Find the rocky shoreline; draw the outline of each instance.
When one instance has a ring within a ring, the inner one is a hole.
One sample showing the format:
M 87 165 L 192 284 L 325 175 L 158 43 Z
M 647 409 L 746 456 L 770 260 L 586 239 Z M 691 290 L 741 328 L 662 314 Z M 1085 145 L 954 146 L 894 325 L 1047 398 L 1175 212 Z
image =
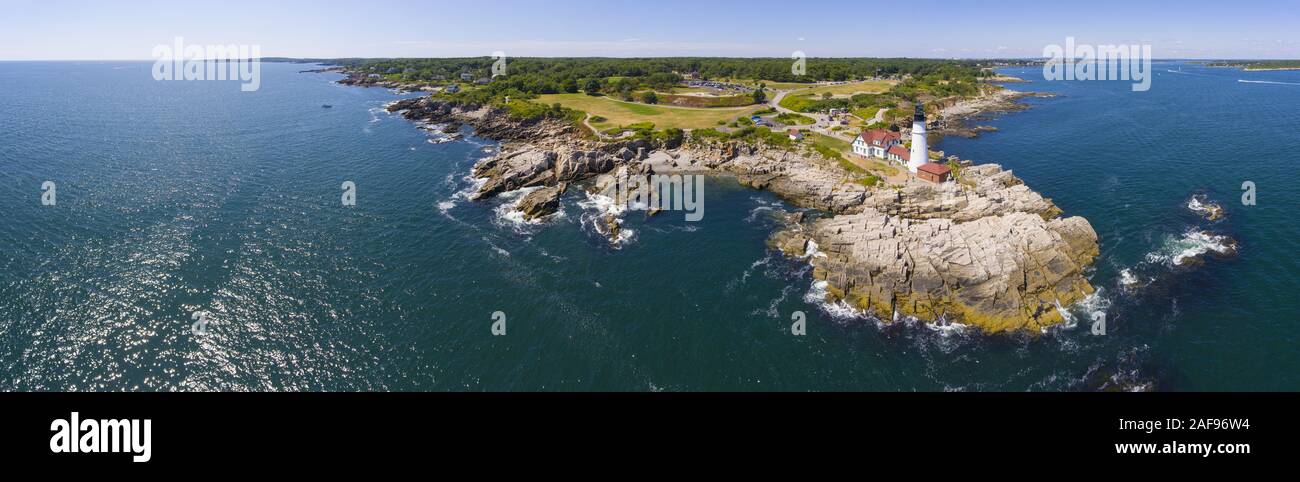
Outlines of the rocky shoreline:
M 995 164 L 961 168 L 959 182 L 942 185 L 910 184 L 902 188 L 870 188 L 851 182 L 836 162 L 812 153 L 799 153 L 730 141 L 705 142 L 658 149 L 643 141 L 600 142 L 585 138 L 575 126 L 554 120 L 514 121 L 505 112 L 488 107 L 454 105 L 428 97 L 394 102 L 388 110 L 417 122 L 472 126 L 480 136 L 503 142 L 501 153 L 474 166 L 474 177 L 487 180 L 471 198 L 481 200 L 520 189 L 537 187 L 516 205 L 532 221 L 556 212 L 560 197 L 573 185 L 606 174 L 641 174 L 698 173 L 730 174 L 749 187 L 771 191 L 794 205 L 824 211 L 827 215 L 811 222 L 798 216 L 769 243 L 792 257 L 811 261 L 816 279 L 826 287 L 828 303 L 843 303 L 888 323 L 906 317 L 971 325 L 990 333 L 1037 332 L 1066 320 L 1061 310 L 1093 293 L 1084 272 L 1099 254 L 1097 235 L 1086 219 L 1061 217 L 1061 210 Z M 617 238 L 618 220 L 607 217 L 608 233 Z
M 1053 94 L 1016 91 L 1005 89 L 997 89 L 987 94 L 970 99 L 963 99 L 944 106 L 940 110 L 940 117 L 946 121 L 938 128 L 931 131 L 932 137 L 931 142 L 936 142 L 943 137 L 950 136 L 973 138 L 983 133 L 997 131 L 994 127 L 975 123 L 992 115 L 1018 112 L 1029 108 L 1020 100 L 1032 97 L 1053 97 Z

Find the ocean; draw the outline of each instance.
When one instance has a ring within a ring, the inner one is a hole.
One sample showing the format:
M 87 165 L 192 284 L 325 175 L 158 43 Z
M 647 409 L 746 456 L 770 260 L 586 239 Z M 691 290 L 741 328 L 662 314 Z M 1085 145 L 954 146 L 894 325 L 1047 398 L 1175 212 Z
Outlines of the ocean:
M 149 62 L 2 62 L 0 71 L 0 207 L 0 390 L 29 391 L 1071 391 L 1147 389 L 1167 391 L 1300 390 L 1297 315 L 1296 208 L 1300 208 L 1295 157 L 1300 147 L 1300 72 L 1247 72 L 1159 62 L 1150 92 L 1133 92 L 1121 82 L 1044 82 L 1038 69 L 1005 70 L 1037 82 L 1010 87 L 1058 95 L 1026 100 L 1032 108 L 985 121 L 999 130 L 976 139 L 945 139 L 935 147 L 973 161 L 1003 164 L 1071 215 L 1088 217 L 1101 237 L 1102 255 L 1091 277 L 1100 294 L 1072 311 L 1077 322 L 1044 334 L 987 336 L 965 328 L 912 322 L 888 326 L 820 302 L 806 263 L 771 252 L 764 242 L 778 225 L 772 214 L 796 208 L 723 177 L 707 182 L 705 220 L 690 224 L 678 213 L 627 217 L 628 240 L 615 248 L 593 228 L 598 208 L 577 188 L 565 196 L 559 216 L 531 225 L 508 214 L 518 196 L 470 203 L 470 168 L 498 145 L 472 135 L 453 140 L 386 112 L 385 104 L 412 95 L 334 85 L 337 74 L 299 73 L 309 65 L 263 64 L 261 90 L 241 93 L 238 82 L 155 82 Z M 1174 260 L 1211 248 L 1224 235 L 1239 242 L 1238 255 L 1181 268 Z M 1187 207 L 1195 194 L 1226 207 L 1227 218 L 1211 223 Z M 1242 205 L 1242 184 L 1256 183 L 1258 204 Z M 807 337 L 790 335 L 796 314 L 807 316 Z M 1106 335 L 1092 335 L 1091 318 L 1105 313 Z M 355 206 L 344 206 L 342 186 L 355 185 Z M 504 337 L 492 331 L 504 319 Z

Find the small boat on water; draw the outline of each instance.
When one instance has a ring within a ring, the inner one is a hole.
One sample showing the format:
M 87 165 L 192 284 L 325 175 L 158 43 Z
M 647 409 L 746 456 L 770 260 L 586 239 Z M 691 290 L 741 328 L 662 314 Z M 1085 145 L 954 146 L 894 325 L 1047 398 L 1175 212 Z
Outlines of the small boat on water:
M 322 104 L 322 108 L 329 109 L 330 109 L 334 106 L 328 104 L 324 104 L 323 106 Z

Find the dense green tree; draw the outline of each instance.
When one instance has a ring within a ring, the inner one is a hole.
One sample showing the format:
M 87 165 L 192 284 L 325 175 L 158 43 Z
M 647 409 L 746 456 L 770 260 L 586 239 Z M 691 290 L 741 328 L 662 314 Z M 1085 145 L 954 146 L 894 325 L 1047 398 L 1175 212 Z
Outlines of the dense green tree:
M 568 78 L 563 81 L 562 86 L 562 90 L 566 93 L 578 93 L 580 89 L 577 80 L 572 78 Z

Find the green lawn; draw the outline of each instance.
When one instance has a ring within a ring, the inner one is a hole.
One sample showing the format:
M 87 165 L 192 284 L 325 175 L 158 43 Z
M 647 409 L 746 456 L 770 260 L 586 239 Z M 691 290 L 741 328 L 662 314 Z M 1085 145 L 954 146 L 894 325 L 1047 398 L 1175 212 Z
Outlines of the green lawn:
M 762 105 L 737 108 L 687 108 L 671 106 L 642 104 L 617 100 L 606 97 L 596 97 L 583 94 L 552 94 L 539 96 L 536 102 L 547 104 L 559 103 L 565 107 L 583 111 L 593 116 L 604 117 L 604 122 L 592 122 L 593 127 L 603 131 L 612 128 L 647 122 L 653 123 L 656 129 L 666 129 L 670 128 L 691 129 L 715 127 L 720 121 L 729 122 L 741 117 L 747 117 L 753 112 L 763 109 Z
M 863 93 L 868 94 L 878 94 L 887 92 L 898 82 L 890 81 L 867 81 L 844 84 L 842 85 L 833 85 L 809 88 L 796 91 L 795 93 L 801 95 L 811 95 L 820 97 L 827 92 L 835 96 L 845 97 Z
M 828 148 L 846 155 L 850 154 L 852 146 L 850 142 L 838 138 L 816 133 L 813 133 L 810 138 L 815 146 L 820 146 Z
M 793 125 L 797 126 L 814 124 L 816 120 L 810 117 L 798 114 L 783 113 L 775 117 L 777 122 L 788 125 Z

